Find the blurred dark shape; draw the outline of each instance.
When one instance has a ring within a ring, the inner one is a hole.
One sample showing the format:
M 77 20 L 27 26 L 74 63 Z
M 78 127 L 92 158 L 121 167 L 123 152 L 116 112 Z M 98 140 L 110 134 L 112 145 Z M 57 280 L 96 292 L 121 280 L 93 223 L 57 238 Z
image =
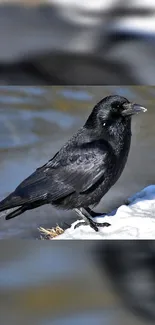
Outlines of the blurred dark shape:
M 155 6 L 153 1 L 131 1 L 125 2 L 118 0 L 113 0 L 109 2 L 102 0 L 88 2 L 68 0 L 53 1 L 45 3 L 36 2 L 36 6 L 27 6 L 10 3 L 6 4 L 1 3 L 0 10 L 1 27 L 0 32 L 1 49 L 0 54 L 0 84 L 21 84 L 25 85 L 34 84 L 61 84 L 65 85 L 76 84 L 104 84 L 113 84 L 117 85 L 124 84 L 155 84 L 155 68 L 154 64 L 155 44 L 155 35 L 154 12 Z
M 104 241 L 102 244 L 100 241 L 99 245 L 96 245 L 95 253 L 100 270 L 104 275 L 106 270 L 109 277 L 118 295 L 121 299 L 124 305 L 133 313 L 137 316 L 144 320 L 154 322 L 155 320 L 155 245 L 154 241 Z

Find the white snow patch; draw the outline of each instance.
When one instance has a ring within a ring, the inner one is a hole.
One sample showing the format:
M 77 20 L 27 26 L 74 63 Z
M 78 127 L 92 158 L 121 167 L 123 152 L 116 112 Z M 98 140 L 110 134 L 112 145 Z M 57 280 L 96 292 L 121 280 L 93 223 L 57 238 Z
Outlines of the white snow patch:
M 53 239 L 117 239 L 155 239 L 155 185 L 150 185 L 134 195 L 127 200 L 128 205 L 124 205 L 120 206 L 117 210 L 103 217 L 102 216 L 94 219 L 95 221 L 100 222 L 107 222 L 112 225 L 109 227 L 101 227 L 97 233 L 90 226 L 82 225 L 74 230 L 74 226 L 80 221 L 79 220 L 73 223 L 70 228 L 65 231 L 66 232 Z

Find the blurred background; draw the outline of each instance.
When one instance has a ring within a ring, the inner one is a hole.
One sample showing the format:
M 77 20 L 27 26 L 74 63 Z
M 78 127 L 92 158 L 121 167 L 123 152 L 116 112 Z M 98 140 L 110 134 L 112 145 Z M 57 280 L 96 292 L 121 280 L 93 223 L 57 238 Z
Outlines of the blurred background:
M 0 239 L 9 239 L 1 242 L 0 249 L 0 319 L 2 324 L 17 325 L 30 323 L 40 325 L 83 325 L 89 322 L 90 325 L 106 325 L 143 324 L 154 323 L 155 316 L 154 312 L 155 294 L 154 282 L 155 258 L 155 242 L 95 241 L 60 241 L 40 240 L 39 227 L 50 228 L 59 224 L 63 229 L 78 217 L 71 211 L 66 212 L 55 209 L 51 206 L 45 206 L 31 211 L 9 221 L 5 221 L 5 212 L 0 214 Z M 18 185 L 23 179 L 53 156 L 70 136 L 82 125 L 96 103 L 102 98 L 110 94 L 119 94 L 125 96 L 130 100 L 141 104 L 147 107 L 148 113 L 134 116 L 132 124 L 132 144 L 128 162 L 121 178 L 103 199 L 97 209 L 99 211 L 110 211 L 125 202 L 126 198 L 146 186 L 154 183 L 155 149 L 154 151 L 155 137 L 154 125 L 155 115 L 155 87 L 151 86 L 108 86 L 0 86 L 0 200 Z M 37 239 L 32 241 L 19 241 L 19 239 Z
M 110 210 L 123 203 L 129 195 L 154 182 L 154 167 L 155 163 L 154 144 L 154 99 L 155 91 L 154 87 L 125 87 L 121 85 L 153 85 L 155 81 L 154 55 L 155 51 L 155 2 L 151 0 L 130 0 L 126 1 L 116 0 L 107 1 L 103 0 L 84 1 L 66 0 L 27 0 L 23 1 L 3 0 L 0 4 L 0 84 L 4 86 L 0 90 L 0 200 L 37 167 L 48 160 L 83 122 L 96 102 L 110 93 L 118 93 L 147 106 L 148 113 L 134 118 L 132 125 L 132 146 L 127 166 L 120 180 L 105 198 L 99 209 Z M 39 239 L 38 226 L 51 227 L 57 223 L 64 227 L 64 220 L 70 224 L 77 217 L 72 213 L 61 213 L 50 206 L 21 216 L 7 223 L 2 215 L 0 219 L 0 239 L 14 239 L 14 241 L 3 241 L 0 247 L 0 318 L 2 324 L 13 324 L 66 325 L 82 325 L 89 322 L 90 325 L 113 324 L 148 324 L 151 320 L 154 324 L 154 282 L 154 242 L 78 242 L 44 241 L 20 241 L 16 238 Z M 105 87 L 74 87 L 69 85 L 109 85 Z M 42 85 L 58 85 L 52 88 Z M 15 89 L 12 85 L 19 85 Z M 109 86 L 114 84 L 120 87 Z
M 155 314 L 155 303 L 154 258 L 155 254 L 154 245 L 147 242 L 127 241 L 84 241 L 61 241 L 22 241 L 17 240 L 11 241 L 3 241 L 0 247 L 0 310 L 1 324 L 12 325 L 30 324 L 45 325 L 83 325 L 87 324 L 94 325 L 133 325 L 154 324 Z
M 116 0 L 107 1 L 103 0 L 78 1 L 72 0 L 20 0 L 0 0 L 0 40 L 1 44 L 0 55 L 0 84 L 22 85 L 53 84 L 65 85 L 76 84 L 109 84 L 113 85 L 128 84 L 154 84 L 155 80 L 155 68 L 154 64 L 155 44 L 155 2 L 152 0 L 130 0 L 126 1 Z

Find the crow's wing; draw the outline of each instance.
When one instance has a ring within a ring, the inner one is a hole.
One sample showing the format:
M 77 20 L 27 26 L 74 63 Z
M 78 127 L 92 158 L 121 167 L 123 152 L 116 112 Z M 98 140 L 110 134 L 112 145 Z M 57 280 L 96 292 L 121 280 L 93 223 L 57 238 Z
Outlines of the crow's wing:
M 83 193 L 91 189 L 100 179 L 103 180 L 107 175 L 115 162 L 115 158 L 111 148 L 106 146 L 102 141 L 95 141 L 82 146 L 74 148 L 69 148 L 68 152 L 60 152 L 50 161 L 45 165 L 37 170 L 41 172 L 41 171 L 45 174 L 47 179 L 49 178 L 51 182 L 49 185 L 48 192 L 51 196 L 51 200 L 56 200 L 61 198 L 74 192 Z
M 106 157 L 106 153 L 101 155 L 98 151 L 94 152 L 90 151 L 81 155 L 76 152 L 76 154 L 70 153 L 66 160 L 66 165 L 63 161 L 63 167 L 54 169 L 54 181 L 58 184 L 62 184 L 62 193 L 58 186 L 59 194 L 56 189 L 54 196 L 58 198 L 62 196 L 62 194 L 69 195 L 68 191 L 75 192 L 79 192 L 81 193 L 86 191 L 92 187 L 100 178 L 104 176 L 106 169 L 105 163 Z M 68 190 L 66 191 L 68 192 L 64 193 L 64 189 Z
M 12 194 L 8 196 L 7 207 L 12 201 L 12 207 L 31 202 L 35 202 L 39 199 L 45 199 L 49 196 L 51 201 L 54 201 L 64 197 L 74 192 L 82 193 L 90 189 L 101 179 L 103 180 L 107 172 L 114 162 L 114 157 L 109 148 L 97 141 L 97 144 L 91 143 L 78 148 L 69 148 L 67 152 L 61 150 L 46 164 L 38 169 L 20 184 Z M 0 211 L 1 209 L 1 202 L 0 204 Z

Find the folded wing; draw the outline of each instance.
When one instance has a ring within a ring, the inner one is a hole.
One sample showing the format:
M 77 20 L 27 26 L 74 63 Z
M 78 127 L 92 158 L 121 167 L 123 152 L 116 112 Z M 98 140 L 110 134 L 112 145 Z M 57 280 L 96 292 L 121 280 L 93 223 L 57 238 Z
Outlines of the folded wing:
M 60 150 L 54 157 L 53 159 L 43 166 L 39 168 L 19 185 L 16 190 L 0 203 L 0 211 L 14 207 L 35 202 L 39 200 L 45 200 L 51 202 L 62 198 L 74 192 L 82 193 L 90 190 L 94 185 L 105 177 L 108 167 L 115 161 L 112 152 L 110 153 L 105 144 L 100 141 L 96 141 L 95 143 L 89 143 L 76 148 L 71 148 L 67 151 Z

